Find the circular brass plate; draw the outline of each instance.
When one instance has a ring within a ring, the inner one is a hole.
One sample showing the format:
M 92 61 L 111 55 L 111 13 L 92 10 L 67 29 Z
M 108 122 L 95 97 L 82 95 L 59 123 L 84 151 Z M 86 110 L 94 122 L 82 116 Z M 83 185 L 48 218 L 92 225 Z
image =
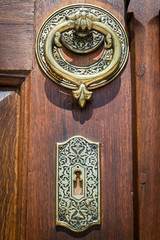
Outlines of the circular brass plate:
M 107 79 L 102 80 L 97 83 L 91 84 L 88 87 L 89 90 L 97 88 L 102 86 L 108 83 L 114 79 L 119 75 L 126 63 L 128 58 L 128 40 L 127 35 L 121 23 L 110 13 L 104 9 L 93 5 L 87 4 L 73 4 L 60 9 L 49 16 L 44 22 L 41 27 L 37 36 L 36 45 L 36 53 L 38 61 L 42 69 L 49 78 L 58 84 L 67 88 L 73 89 L 77 89 L 76 85 L 62 78 L 56 74 L 52 71 L 51 71 L 46 62 L 44 55 L 44 46 L 47 36 L 54 27 L 61 22 L 65 21 L 65 16 L 73 15 L 78 11 L 83 8 L 87 12 L 101 18 L 101 22 L 109 27 L 118 37 L 120 41 L 122 53 L 120 63 L 118 69 L 114 75 Z M 57 54 L 59 60 L 58 64 L 62 66 L 67 66 L 70 72 L 78 71 L 82 74 L 93 72 L 98 70 L 99 72 L 106 65 L 110 63 L 109 58 L 109 52 L 104 48 L 102 56 L 98 61 L 93 64 L 89 66 L 82 67 L 76 66 L 68 62 L 63 56 L 60 49 L 54 47 L 55 54 Z M 111 51 L 110 48 L 108 51 Z

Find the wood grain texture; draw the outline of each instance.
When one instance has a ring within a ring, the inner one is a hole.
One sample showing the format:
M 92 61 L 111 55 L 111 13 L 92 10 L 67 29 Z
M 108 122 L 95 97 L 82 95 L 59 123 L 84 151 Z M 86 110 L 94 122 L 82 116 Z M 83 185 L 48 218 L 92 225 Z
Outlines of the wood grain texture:
M 0 239 L 11 240 L 17 240 L 17 204 L 18 182 L 18 146 L 19 138 L 18 140 L 19 132 L 19 114 L 20 106 L 19 95 L 18 91 L 11 90 L 5 89 L 3 93 L 1 88 L 0 94 L 1 98 L 0 105 L 0 131 L 1 135 L 0 140 Z
M 0 70 L 31 70 L 33 66 L 33 56 L 34 52 L 33 48 L 34 38 L 34 2 L 24 2 L 26 3 L 20 2 L 8 3 L 2 2 L 0 6 L 0 33 L 1 31 L 0 38 Z
M 17 219 L 17 230 L 19 234 L 18 235 L 18 240 L 21 240 L 26 239 L 27 214 L 28 191 L 28 173 L 29 175 L 28 168 L 29 148 L 29 137 L 30 117 L 30 84 L 31 78 L 29 74 L 25 79 L 20 88 L 20 101 L 21 105 L 20 112 L 20 131 L 19 136 L 20 134 L 19 141 L 19 164 L 18 168 L 19 172 L 19 182 L 18 203 L 18 210 L 19 208 Z
M 58 239 L 73 240 L 79 238 L 86 240 L 160 240 L 160 194 L 159 190 L 160 174 L 160 153 L 159 149 L 160 141 L 160 116 L 159 112 L 160 98 L 160 71 L 159 66 L 160 60 L 160 33 L 159 14 L 160 4 L 158 0 L 147 1 L 129 0 L 124 1 L 120 0 L 104 2 L 87 0 L 87 2 L 105 8 L 112 13 L 124 24 L 124 11 L 128 5 L 129 18 L 128 22 L 129 30 L 131 55 L 123 74 L 106 86 L 94 91 L 92 100 L 88 103 L 84 109 L 80 109 L 70 90 L 58 86 L 43 74 L 36 61 L 34 51 L 34 31 L 37 33 L 43 21 L 55 10 L 66 5 L 78 2 L 73 0 L 61 2 L 59 0 L 35 1 L 35 9 L 33 2 L 17 1 L 13 3 L 7 0 L 2 2 L 0 9 L 0 26 L 1 30 L 0 41 L 0 84 L 6 86 L 20 86 L 20 96 L 16 93 L 3 92 L 0 96 L 0 113 L 0 124 L 2 136 L 0 152 L 6 160 L 1 159 L 1 177 L 0 186 L 2 190 L 0 194 L 0 239 L 43 240 L 53 240 Z M 73 233 L 63 228 L 55 228 L 55 144 L 75 135 L 81 135 L 92 140 L 101 142 L 102 206 L 102 224 L 100 228 L 94 227 L 81 234 Z M 88 57 L 86 64 L 90 62 L 92 57 Z M 18 132 L 19 134 L 19 149 L 18 146 Z M 20 121 L 19 118 L 19 106 L 20 108 Z M 81 59 L 75 59 L 80 63 Z
M 70 240 L 80 238 L 88 240 L 94 239 L 109 240 L 117 239 L 120 240 L 128 239 L 133 240 L 133 205 L 132 182 L 132 130 L 131 121 L 132 117 L 131 108 L 131 85 L 130 64 L 128 63 L 123 74 L 111 83 L 104 87 L 94 91 L 92 100 L 88 103 L 84 109 L 80 109 L 76 101 L 73 99 L 71 91 L 60 87 L 53 82 L 44 75 L 37 64 L 31 75 L 30 127 L 29 142 L 28 183 L 26 239 L 41 240 L 46 240 L 61 239 Z M 101 154 L 102 178 L 102 224 L 100 230 L 95 227 L 81 234 L 71 233 L 68 229 L 55 229 L 55 146 L 56 142 L 61 142 L 75 135 L 81 135 L 94 141 L 100 141 L 102 148 Z M 72 1 L 64 2 L 58 6 L 58 2 L 49 1 L 36 1 L 36 33 L 42 23 L 49 14 L 55 9 L 79 1 Z M 123 1 L 116 1 L 121 6 L 120 11 L 116 11 L 112 5 L 96 1 L 86 1 L 105 8 L 111 12 L 123 22 L 124 5 Z
M 134 82 L 135 89 L 134 98 L 135 96 L 136 124 L 136 134 L 137 138 L 136 143 L 137 155 L 137 159 L 135 159 L 137 170 L 135 177 L 137 177 L 137 199 L 135 209 L 138 223 L 136 239 L 145 240 L 155 240 L 160 239 L 160 193 L 159 189 L 160 179 L 160 126 L 160 112 L 159 108 L 160 104 L 160 67 L 159 63 L 160 55 L 160 23 L 159 17 L 160 1 L 133 1 L 131 0 L 128 11 L 133 14 L 130 20 L 130 32 L 132 68 L 132 82 Z
M 29 71 L 17 71 L 19 72 L 13 71 L 14 72 L 10 71 L 6 71 L 8 70 L 0 72 L 0 86 L 15 87 L 20 87 L 22 83 L 28 75 L 29 73 Z

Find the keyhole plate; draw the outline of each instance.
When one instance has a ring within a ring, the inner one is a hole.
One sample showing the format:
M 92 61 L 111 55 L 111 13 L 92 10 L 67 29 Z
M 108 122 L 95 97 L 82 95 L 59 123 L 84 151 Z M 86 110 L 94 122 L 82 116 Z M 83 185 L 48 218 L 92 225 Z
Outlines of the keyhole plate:
M 89 227 L 93 225 L 100 225 L 100 170 L 100 143 L 92 142 L 85 138 L 81 136 L 75 136 L 62 143 L 57 143 L 57 156 L 56 163 L 57 161 L 56 174 L 56 225 L 60 225 L 68 228 L 73 231 L 78 232 L 84 231 Z M 78 182 L 78 191 L 75 191 L 76 185 Z M 76 175 L 77 171 L 79 173 Z

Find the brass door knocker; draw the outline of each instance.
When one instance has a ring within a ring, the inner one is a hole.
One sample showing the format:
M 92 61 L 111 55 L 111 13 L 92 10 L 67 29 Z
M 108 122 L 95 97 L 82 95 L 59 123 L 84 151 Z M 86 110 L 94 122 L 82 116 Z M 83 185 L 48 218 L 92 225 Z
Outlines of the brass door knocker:
M 43 24 L 38 34 L 36 45 L 36 49 L 37 57 L 41 67 L 48 77 L 57 83 L 65 87 L 73 89 L 73 94 L 74 98 L 78 99 L 80 107 L 84 107 L 87 100 L 91 99 L 92 93 L 90 90 L 103 86 L 113 80 L 122 70 L 128 58 L 128 42 L 126 33 L 120 22 L 111 14 L 105 10 L 96 6 L 85 4 L 76 4 L 61 9 L 51 15 Z M 72 51 L 81 54 L 93 51 L 101 45 L 103 41 L 103 52 L 101 57 L 95 63 L 88 66 L 80 67 L 69 63 L 64 57 L 61 50 L 62 44 Z

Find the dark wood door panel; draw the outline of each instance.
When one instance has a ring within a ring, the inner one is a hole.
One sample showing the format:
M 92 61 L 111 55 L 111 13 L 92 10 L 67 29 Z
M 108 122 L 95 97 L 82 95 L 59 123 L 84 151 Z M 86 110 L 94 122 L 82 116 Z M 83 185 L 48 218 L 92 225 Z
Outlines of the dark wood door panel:
M 55 223 L 55 144 L 75 135 L 81 135 L 95 141 L 100 141 L 102 150 L 101 148 L 102 202 L 102 225 L 99 231 L 94 230 L 84 237 L 84 239 L 90 239 L 94 237 L 97 239 L 103 239 L 107 236 L 108 239 L 113 239 L 117 236 L 121 239 L 132 239 L 133 234 L 132 175 L 132 148 L 131 111 L 130 81 L 128 77 L 127 71 L 120 77 L 111 84 L 94 92 L 94 96 L 92 100 L 85 109 L 81 110 L 78 105 L 73 99 L 70 92 L 59 87 L 42 75 L 41 71 L 38 68 L 32 75 L 34 82 L 31 88 L 31 103 L 30 138 L 29 162 L 28 195 L 28 224 L 30 227 L 27 232 L 27 239 L 75 239 L 65 230 L 56 232 Z M 61 98 L 65 99 L 64 106 L 60 99 L 61 105 L 55 105 L 55 99 Z M 97 108 L 97 101 L 99 101 L 99 105 Z
M 31 70 L 33 66 L 33 52 L 34 44 L 33 46 L 34 40 L 34 2 L 30 1 L 31 2 L 22 2 L 16 1 L 12 3 L 11 1 L 1 1 L 0 10 L 0 32 L 1 30 L 0 38 L 0 50 L 1 48 L 0 55 L 1 60 L 0 63 L 0 70 L 4 72 L 4 71 L 15 70 L 13 71 L 24 70 Z
M 132 73 L 133 107 L 135 109 L 134 116 L 133 126 L 136 131 L 134 142 L 135 147 L 134 150 L 134 162 L 135 166 L 134 175 L 134 190 L 136 198 L 135 201 L 135 215 L 137 215 L 135 238 L 146 240 L 155 239 L 160 239 L 160 215 L 158 214 L 160 211 L 160 193 L 159 189 L 160 177 L 160 117 L 160 112 L 159 108 L 160 102 L 160 66 L 159 62 L 160 56 L 160 19 L 159 17 L 160 1 L 143 1 L 131 0 L 128 11 L 131 17 L 129 22 L 131 46 L 130 44 L 132 64 Z
M 27 239 L 67 239 L 75 239 L 79 237 L 87 240 L 92 239 L 133 239 L 133 203 L 132 180 L 132 128 L 131 121 L 132 117 L 131 108 L 131 80 L 130 65 L 129 61 L 123 74 L 111 83 L 102 88 L 95 90 L 92 100 L 82 110 L 78 105 L 71 95 L 71 91 L 58 86 L 43 74 L 38 65 L 32 73 L 31 80 L 31 99 L 30 122 L 30 131 L 29 166 L 27 218 L 28 220 Z M 81 135 L 94 141 L 101 143 L 101 174 L 102 178 L 101 182 L 102 190 L 102 224 L 99 230 L 95 227 L 85 232 L 77 235 L 65 229 L 56 229 L 55 224 L 55 148 L 56 142 L 61 142 L 75 135 Z M 54 4 L 49 1 L 44 3 L 43 1 L 38 3 L 36 14 L 37 31 L 45 18 L 55 9 Z M 113 9 L 111 5 L 104 4 L 92 1 L 92 3 L 109 9 L 118 18 L 123 22 L 123 17 L 120 12 Z M 55 8 L 58 8 L 74 2 L 66 2 Z
M 17 239 L 17 206 L 18 182 L 18 167 L 19 133 L 19 123 L 20 101 L 19 90 L 9 89 L 0 89 L 0 135 L 1 133 L 0 142 L 0 239 L 8 240 L 13 239 L 13 240 Z

